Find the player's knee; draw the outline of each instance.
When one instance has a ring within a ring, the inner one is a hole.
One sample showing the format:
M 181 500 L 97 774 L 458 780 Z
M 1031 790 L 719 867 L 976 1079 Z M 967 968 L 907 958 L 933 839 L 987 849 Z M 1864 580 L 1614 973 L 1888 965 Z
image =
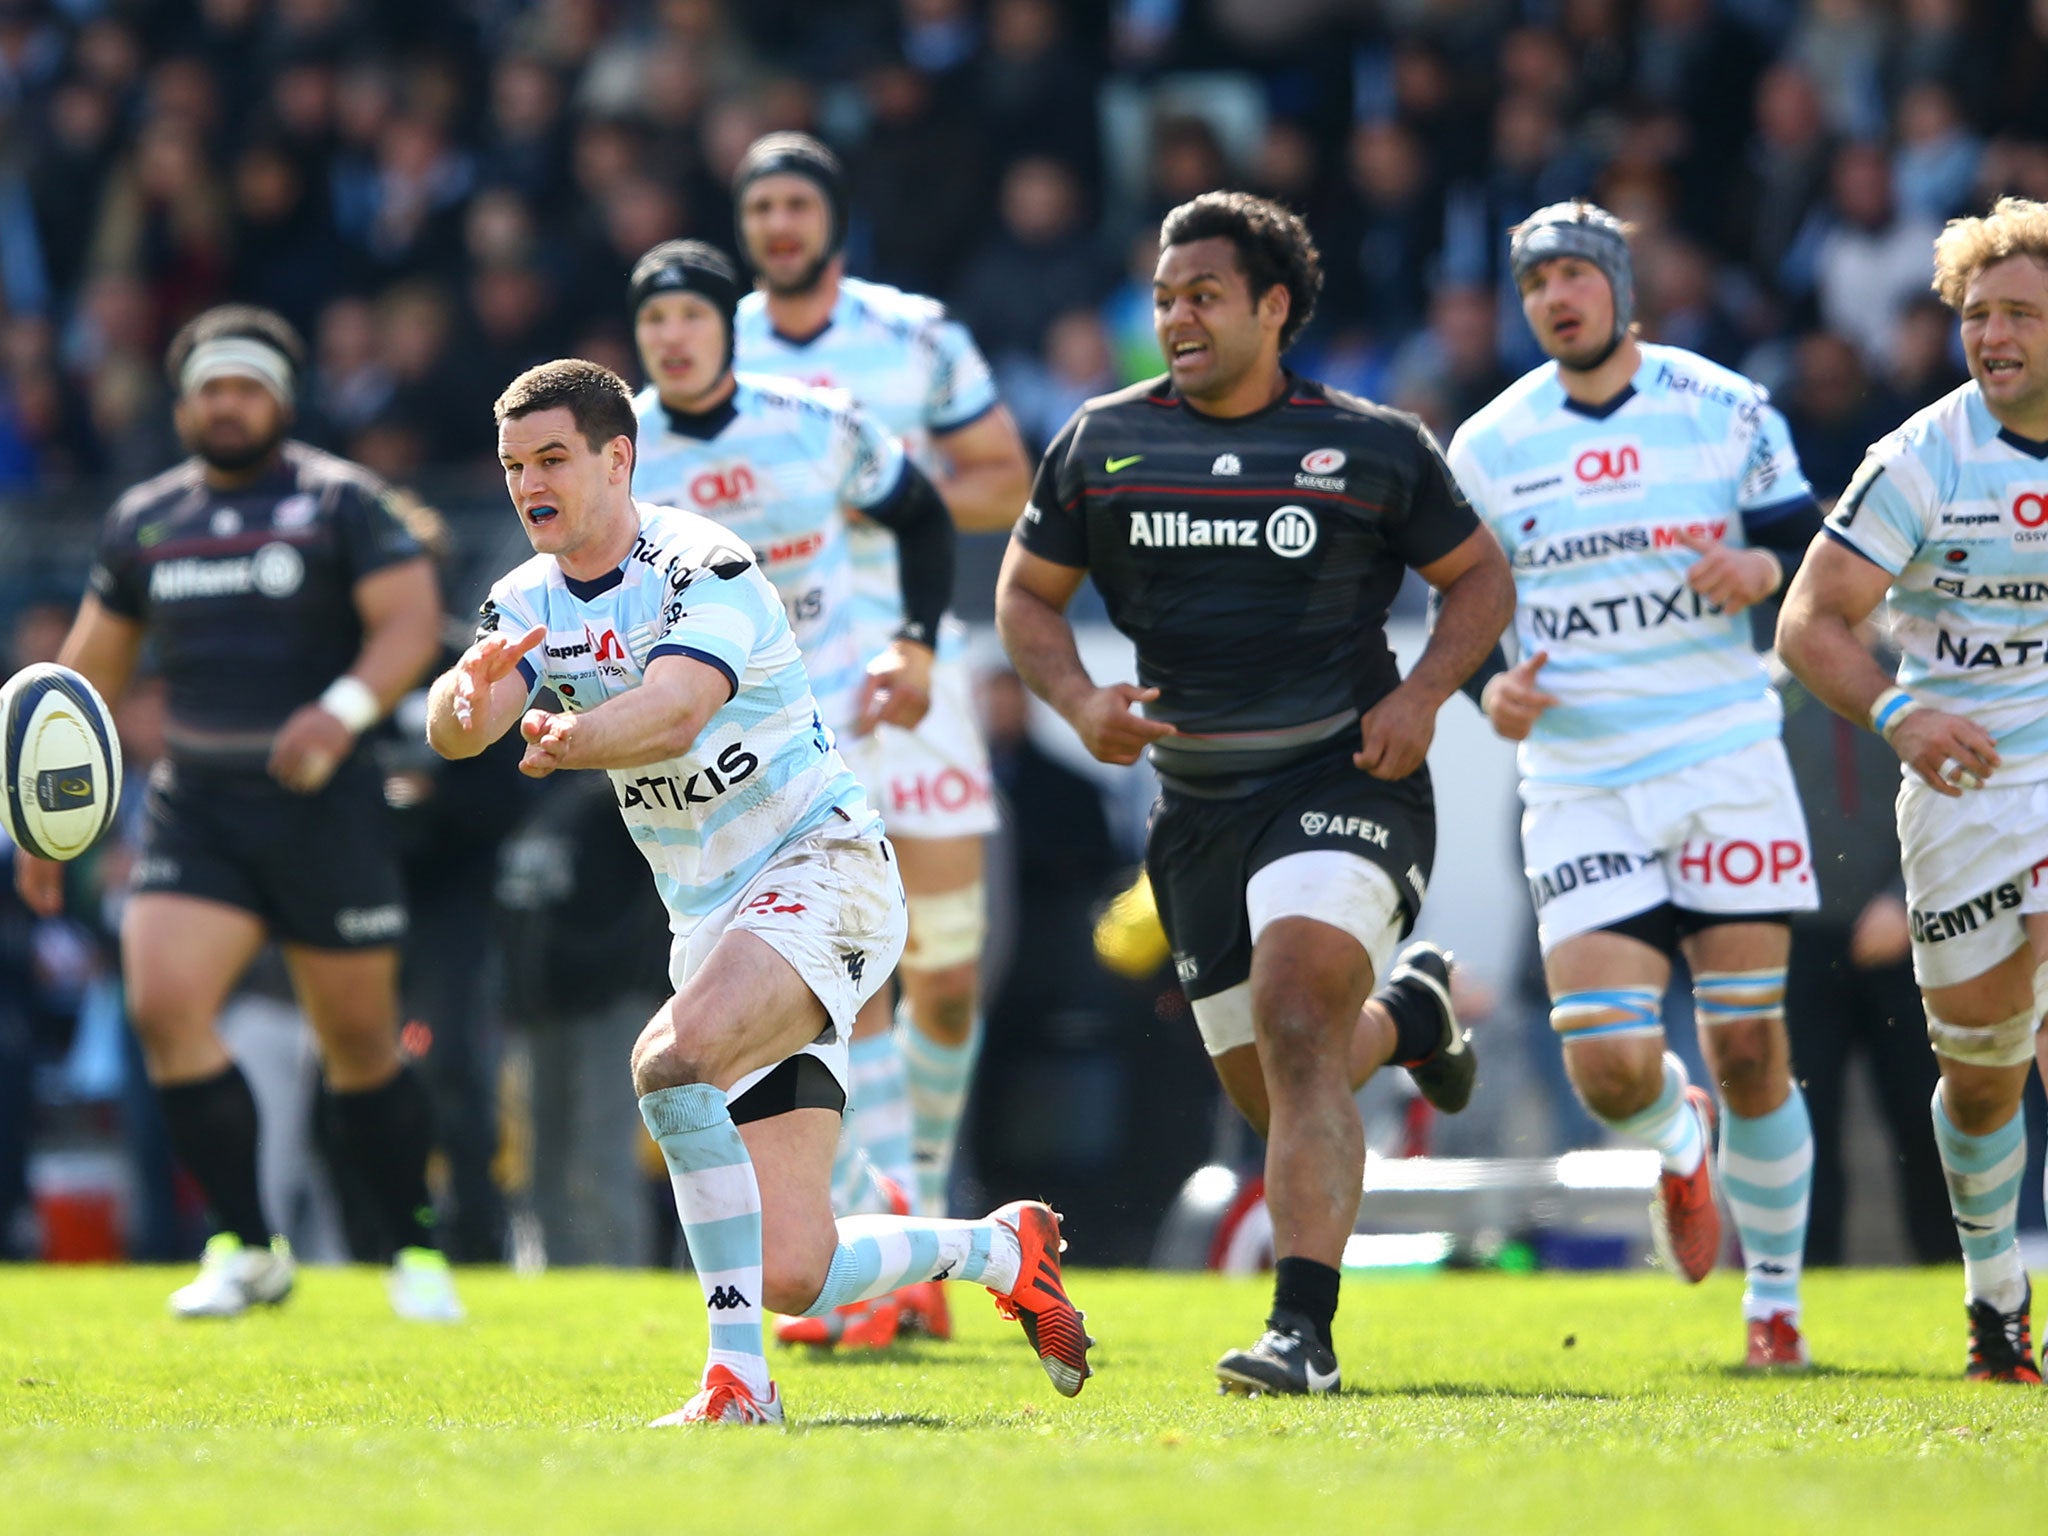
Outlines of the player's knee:
M 1731 1099 L 1762 1090 L 1783 1075 L 1778 1040 L 1783 1027 L 1759 1018 L 1728 1023 L 1716 1027 L 1710 1036 L 1712 1064 L 1718 1087 Z
M 948 1046 L 964 1045 L 970 1037 L 976 1019 L 978 968 L 972 963 L 922 975 L 906 973 L 906 987 L 915 1024 L 928 1037 Z
M 984 883 L 978 880 L 945 892 L 909 894 L 906 899 L 908 936 L 900 968 L 906 977 L 929 982 L 955 972 L 963 973 L 970 993 L 986 933 L 986 895 Z
M 1341 1001 L 1334 1007 L 1311 990 L 1286 988 L 1261 998 L 1262 1006 L 1255 1012 L 1262 1059 L 1268 1076 L 1294 1081 L 1329 1070 L 1343 1074 L 1348 1034 L 1341 1021 L 1344 1011 Z M 1355 1008 L 1349 1015 L 1355 1020 Z
M 694 1031 L 678 1028 L 670 1009 L 664 1009 L 645 1027 L 636 1041 L 631 1060 L 635 1092 L 641 1096 L 664 1089 L 712 1081 L 707 1041 L 699 1040 Z
M 1592 1048 L 1589 1043 L 1579 1045 L 1567 1053 L 1568 1075 L 1579 1094 L 1593 1114 L 1610 1121 L 1636 1114 L 1654 1102 L 1662 1090 L 1663 1080 L 1660 1058 L 1646 1064 L 1629 1054 Z
M 829 1267 L 829 1252 L 822 1260 L 807 1254 L 775 1252 L 764 1254 L 762 1286 L 762 1305 L 768 1310 L 787 1315 L 803 1315 L 818 1298 L 824 1286 Z
M 2025 1080 L 2009 1072 L 1944 1064 L 1942 1084 L 1939 1091 L 1945 1114 L 1951 1123 L 1966 1135 L 1984 1135 L 2006 1124 L 2023 1095 Z

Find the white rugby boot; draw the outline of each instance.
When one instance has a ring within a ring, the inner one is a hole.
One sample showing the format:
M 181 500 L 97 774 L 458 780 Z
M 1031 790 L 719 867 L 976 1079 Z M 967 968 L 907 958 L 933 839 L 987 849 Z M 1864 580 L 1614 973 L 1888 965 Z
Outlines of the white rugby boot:
M 214 1235 L 206 1245 L 198 1277 L 172 1294 L 168 1305 L 179 1316 L 221 1318 L 237 1316 L 254 1306 L 279 1304 L 291 1293 L 296 1269 L 287 1239 L 275 1235 L 266 1249 L 246 1246 L 236 1234 L 224 1232 Z
M 431 1248 L 409 1247 L 398 1250 L 386 1278 L 387 1290 L 394 1312 L 401 1318 L 413 1321 L 448 1323 L 461 1322 L 467 1315 L 455 1292 L 450 1264 L 442 1253 Z

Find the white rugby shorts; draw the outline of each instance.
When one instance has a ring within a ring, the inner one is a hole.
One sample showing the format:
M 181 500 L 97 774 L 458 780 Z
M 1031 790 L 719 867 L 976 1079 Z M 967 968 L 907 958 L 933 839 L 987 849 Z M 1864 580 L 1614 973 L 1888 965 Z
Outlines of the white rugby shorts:
M 1945 987 L 1966 981 L 1995 967 L 2026 941 L 2022 917 L 2048 908 L 2048 780 L 2001 787 L 1995 780 L 1958 798 L 1944 797 L 1907 772 L 1895 803 L 1911 924 L 1914 973 L 1922 988 Z
M 997 822 L 987 751 L 975 714 L 968 668 L 964 659 L 941 657 L 933 666 L 931 707 L 914 731 L 883 724 L 864 737 L 842 736 L 837 745 L 883 818 L 891 837 L 937 839 L 986 835 L 996 830 Z
M 816 1056 L 844 1090 L 848 1087 L 848 1045 L 856 1013 L 894 972 L 908 933 L 905 900 L 894 857 L 882 839 L 842 837 L 821 829 L 791 844 L 726 905 L 705 917 L 690 933 L 673 939 L 669 965 L 670 984 L 679 993 L 727 930 L 751 931 L 783 957 L 822 1003 L 833 1028 L 795 1054 Z M 746 1075 L 728 1089 L 728 1103 L 735 1101 L 775 1068 L 777 1061 Z
M 1716 915 L 1814 910 L 1818 899 L 1806 823 L 1782 743 L 1775 737 L 1664 775 L 1617 788 L 1524 784 L 1522 830 L 1526 877 L 1536 910 L 1541 950 L 1669 902 L 1680 909 Z

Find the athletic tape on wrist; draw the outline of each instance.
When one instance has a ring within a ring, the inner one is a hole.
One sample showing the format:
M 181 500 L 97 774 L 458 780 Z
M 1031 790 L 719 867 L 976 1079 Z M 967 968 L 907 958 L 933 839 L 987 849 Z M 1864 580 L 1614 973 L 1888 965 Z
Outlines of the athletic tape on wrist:
M 1870 727 L 1889 742 L 1895 729 L 1910 715 L 1925 707 L 1901 687 L 1894 686 L 1885 690 L 1872 704 L 1869 716 Z
M 333 681 L 320 696 L 318 704 L 344 725 L 352 735 L 359 735 L 382 716 L 382 707 L 374 691 L 354 675 L 344 674 Z

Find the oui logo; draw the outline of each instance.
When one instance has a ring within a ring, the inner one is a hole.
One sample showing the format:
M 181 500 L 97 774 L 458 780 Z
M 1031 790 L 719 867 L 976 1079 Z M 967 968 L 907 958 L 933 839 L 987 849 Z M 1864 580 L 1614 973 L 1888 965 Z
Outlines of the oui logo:
M 1634 445 L 1623 445 L 1612 448 L 1590 448 L 1581 452 L 1574 461 L 1574 474 L 1583 485 L 1622 480 L 1640 473 L 1641 463 L 1639 451 Z
M 689 483 L 688 493 L 691 504 L 700 509 L 733 506 L 751 501 L 756 494 L 757 480 L 751 468 L 744 463 L 706 470 L 694 476 Z

